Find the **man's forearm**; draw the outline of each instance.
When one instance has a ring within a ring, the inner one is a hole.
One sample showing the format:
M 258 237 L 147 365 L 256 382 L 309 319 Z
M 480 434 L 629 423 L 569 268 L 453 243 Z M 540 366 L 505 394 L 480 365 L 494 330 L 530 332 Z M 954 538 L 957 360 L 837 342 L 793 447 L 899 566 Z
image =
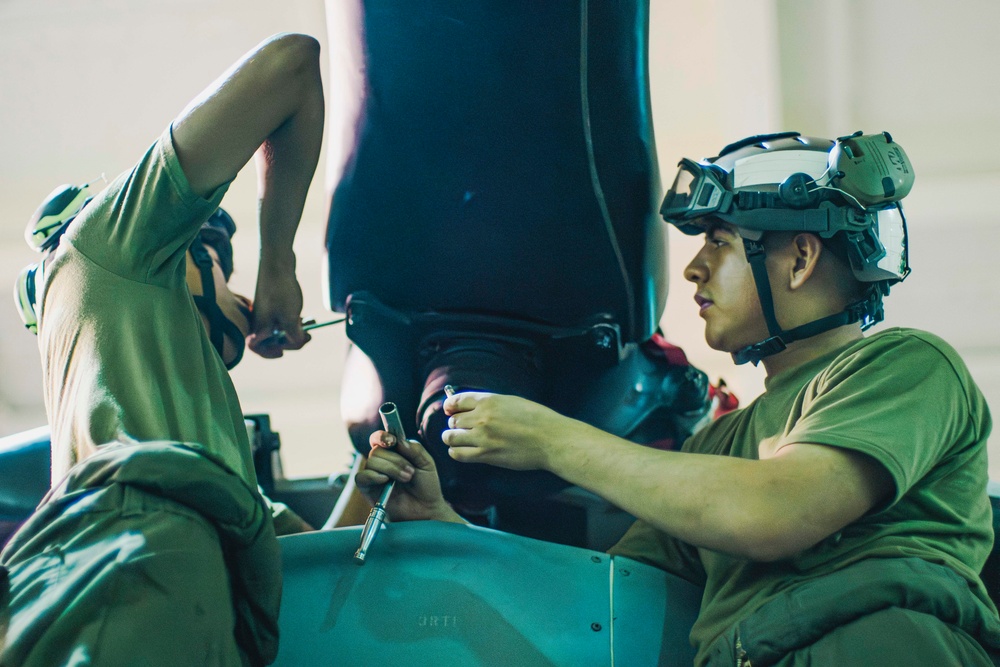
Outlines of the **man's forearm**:
M 806 526 L 809 509 L 805 499 L 817 496 L 815 472 L 807 460 L 750 460 L 720 456 L 656 450 L 631 443 L 577 421 L 554 441 L 547 460 L 549 470 L 570 482 L 593 492 L 651 525 L 693 545 L 756 560 L 770 560 L 791 555 L 809 546 L 828 534 L 823 521 Z
M 568 481 L 591 491 L 653 526 L 694 545 L 731 552 L 735 548 L 732 524 L 740 523 L 738 515 L 748 511 L 746 504 L 737 504 L 739 489 L 733 489 L 739 479 L 745 480 L 747 471 L 739 470 L 743 461 L 645 448 L 580 423 L 568 438 L 562 438 L 550 449 L 549 470 Z
M 317 165 L 321 147 L 324 119 L 324 101 L 317 57 L 289 63 L 290 76 L 282 83 L 281 95 L 290 96 L 296 103 L 288 118 L 268 136 L 255 154 L 258 178 L 261 268 L 294 268 L 293 241 L 302 213 L 308 189 Z

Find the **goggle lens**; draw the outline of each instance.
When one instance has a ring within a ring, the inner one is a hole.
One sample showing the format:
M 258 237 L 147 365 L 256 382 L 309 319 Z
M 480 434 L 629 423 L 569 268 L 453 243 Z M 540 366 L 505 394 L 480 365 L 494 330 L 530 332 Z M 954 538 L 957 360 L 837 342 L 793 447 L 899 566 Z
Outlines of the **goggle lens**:
M 681 221 L 708 214 L 719 210 L 723 197 L 723 189 L 708 169 L 686 158 L 680 162 L 678 171 L 672 186 L 666 195 L 660 212 L 667 221 Z
M 878 268 L 891 274 L 898 279 L 902 280 L 909 273 L 907 238 L 904 221 L 899 206 L 879 210 L 877 214 L 876 233 L 885 250 L 886 254 L 877 263 Z

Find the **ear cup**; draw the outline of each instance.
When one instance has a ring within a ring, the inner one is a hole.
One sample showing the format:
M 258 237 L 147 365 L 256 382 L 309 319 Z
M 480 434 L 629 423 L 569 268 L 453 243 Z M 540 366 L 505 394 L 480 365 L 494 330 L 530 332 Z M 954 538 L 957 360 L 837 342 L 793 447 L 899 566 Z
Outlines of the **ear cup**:
M 792 208 L 798 209 L 815 207 L 819 200 L 819 193 L 815 185 L 815 180 L 807 174 L 799 172 L 789 175 L 779 186 L 779 198 L 783 203 Z
M 39 264 L 31 264 L 21 271 L 15 283 L 13 296 L 17 309 L 25 328 L 37 335 L 37 324 L 35 282 Z
M 862 207 L 882 206 L 902 200 L 911 190 L 914 180 L 913 168 L 906 154 L 900 146 L 894 142 L 888 133 L 866 135 L 859 132 L 839 139 L 830 154 L 830 173 L 834 175 L 833 185 L 855 198 Z
M 37 251 L 47 250 L 57 244 L 59 236 L 65 227 L 85 205 L 90 193 L 89 186 L 62 185 L 49 194 L 32 216 L 25 231 L 25 238 L 28 246 Z

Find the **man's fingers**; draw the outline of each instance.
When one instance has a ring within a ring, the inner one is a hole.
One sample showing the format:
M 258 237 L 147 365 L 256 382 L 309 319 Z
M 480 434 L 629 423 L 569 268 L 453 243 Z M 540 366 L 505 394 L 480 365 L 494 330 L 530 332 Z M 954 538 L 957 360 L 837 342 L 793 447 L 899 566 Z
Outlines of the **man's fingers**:
M 470 430 L 478 426 L 488 426 L 485 424 L 481 423 L 481 416 L 470 412 L 459 412 L 450 416 L 447 421 L 448 429 L 457 430 Z
M 282 357 L 283 349 L 273 333 L 260 334 L 255 332 L 246 337 L 247 345 L 254 353 L 262 357 L 270 359 Z
M 369 435 L 369 445 L 373 448 L 377 447 L 392 448 L 396 443 L 396 438 L 389 432 L 382 430 L 378 430 Z
M 451 458 L 459 462 L 486 462 L 481 458 L 484 451 L 482 448 L 474 446 L 462 446 L 449 446 L 448 454 Z
M 284 339 L 281 344 L 281 347 L 286 350 L 296 350 L 300 349 L 311 340 L 311 335 L 301 330 L 301 324 L 299 324 L 293 329 L 291 328 L 285 332 Z
M 404 457 L 417 469 L 427 471 L 431 471 L 436 469 L 433 459 L 424 447 L 417 440 L 406 440 L 399 443 L 397 450 Z
M 450 428 L 442 432 L 442 441 L 450 448 L 465 448 L 474 447 L 476 443 L 472 442 L 473 436 L 469 430 Z
M 473 410 L 482 399 L 493 394 L 482 392 L 460 392 L 446 399 L 443 404 L 443 408 L 446 414 L 450 415 Z
M 416 440 L 400 441 L 388 431 L 378 430 L 369 435 L 369 443 L 372 448 L 394 448 L 397 453 L 402 456 L 415 467 L 422 470 L 431 470 L 435 468 L 433 459 L 422 445 Z
M 372 448 L 369 459 L 387 458 L 391 460 L 400 460 L 408 467 L 411 477 L 415 470 L 432 471 L 436 469 L 433 459 L 423 446 L 418 441 L 412 440 L 400 441 L 390 433 L 384 430 L 376 430 L 369 437 L 369 443 Z
M 371 471 L 402 482 L 410 481 L 415 473 L 414 467 L 404 458 L 395 452 L 381 447 L 375 447 L 370 454 L 362 472 Z M 388 481 L 384 479 L 380 483 Z
M 388 476 L 367 468 L 359 471 L 355 477 L 355 484 L 360 488 L 366 490 L 370 488 L 383 485 L 388 482 L 390 478 Z
M 247 344 L 257 354 L 266 358 L 280 358 L 285 350 L 298 350 L 305 346 L 311 339 L 311 335 L 301 330 L 301 324 L 294 330 L 285 329 L 279 325 L 259 326 L 247 337 Z

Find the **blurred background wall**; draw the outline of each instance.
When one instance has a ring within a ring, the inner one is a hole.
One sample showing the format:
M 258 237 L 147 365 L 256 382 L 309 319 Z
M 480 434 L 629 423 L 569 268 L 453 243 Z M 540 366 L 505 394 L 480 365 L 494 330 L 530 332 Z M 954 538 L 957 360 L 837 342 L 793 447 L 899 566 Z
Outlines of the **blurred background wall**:
M 1000 3 L 990 0 L 943 3 L 931 0 L 716 0 L 651 0 L 650 72 L 655 130 L 662 175 L 668 187 L 678 158 L 714 155 L 724 144 L 751 134 L 788 129 L 820 136 L 889 130 L 908 152 L 918 177 L 907 201 L 913 275 L 887 298 L 887 326 L 916 326 L 946 337 L 965 357 L 995 413 L 1000 414 L 1000 290 L 994 284 L 994 256 L 1000 244 L 1000 226 L 993 199 L 1000 191 L 1000 89 L 990 77 L 1000 69 Z M 0 289 L 8 293 L 21 267 L 35 259 L 22 240 L 23 226 L 40 201 L 58 184 L 110 178 L 128 167 L 188 101 L 245 51 L 275 31 L 304 31 L 321 39 L 328 57 L 338 45 L 328 44 L 323 0 L 143 0 L 0 0 Z M 306 349 L 271 362 L 250 355 L 233 373 L 246 412 L 269 412 L 282 437 L 287 474 L 316 475 L 343 469 L 351 451 L 339 414 L 339 385 L 346 340 L 340 327 L 318 330 Z M 762 370 L 732 365 L 728 356 L 707 349 L 683 268 L 698 244 L 671 231 L 671 288 L 663 323 L 667 336 L 715 380 L 722 377 L 745 403 L 763 390 Z M 8 297 L 0 297 L 0 438 L 45 422 L 35 338 L 23 330 Z M 307 316 L 324 318 L 320 276 L 327 184 L 322 160 L 296 243 Z M 256 259 L 255 186 L 252 167 L 240 174 L 223 203 L 241 227 L 236 238 L 235 288 L 252 295 Z M 992 477 L 1000 480 L 1000 435 L 991 440 Z M 328 100 L 339 93 L 327 85 Z

